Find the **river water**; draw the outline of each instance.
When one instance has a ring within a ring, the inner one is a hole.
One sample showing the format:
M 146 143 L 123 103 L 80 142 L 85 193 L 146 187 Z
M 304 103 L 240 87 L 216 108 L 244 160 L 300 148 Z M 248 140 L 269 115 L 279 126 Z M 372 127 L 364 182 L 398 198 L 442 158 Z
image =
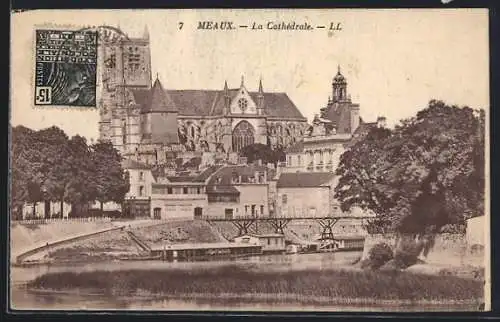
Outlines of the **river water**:
M 10 275 L 11 283 L 11 309 L 16 310 L 89 310 L 93 311 L 114 310 L 151 310 L 174 311 L 198 311 L 211 310 L 224 311 L 229 309 L 227 303 L 222 300 L 213 299 L 201 301 L 174 299 L 169 299 L 160 297 L 152 298 L 122 297 L 57 293 L 43 293 L 27 290 L 24 286 L 28 281 L 47 273 L 71 271 L 78 272 L 101 270 L 121 270 L 138 269 L 145 270 L 160 269 L 164 270 L 175 269 L 182 269 L 189 270 L 195 267 L 219 267 L 227 265 L 239 265 L 269 271 L 314 269 L 343 268 L 349 268 L 354 260 L 360 257 L 361 252 L 339 252 L 337 253 L 324 253 L 281 255 L 272 255 L 246 258 L 234 260 L 227 260 L 200 262 L 129 261 L 122 261 L 74 264 L 68 265 L 43 265 L 27 267 L 11 267 Z M 346 305 L 324 306 L 309 306 L 289 304 L 276 304 L 250 303 L 243 301 L 231 301 L 230 309 L 248 311 L 293 311 L 299 309 L 303 311 L 390 311 L 455 310 L 450 306 L 442 307 L 436 306 L 422 307 L 381 306 L 373 307 Z M 461 306 L 454 309 L 459 310 L 475 309 Z

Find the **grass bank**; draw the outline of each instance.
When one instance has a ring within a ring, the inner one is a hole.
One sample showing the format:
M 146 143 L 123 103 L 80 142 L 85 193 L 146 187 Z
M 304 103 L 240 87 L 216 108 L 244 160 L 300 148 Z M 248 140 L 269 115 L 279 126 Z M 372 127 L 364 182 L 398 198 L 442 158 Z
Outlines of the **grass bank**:
M 276 273 L 249 270 L 236 266 L 229 266 L 218 269 L 172 270 L 148 270 L 98 271 L 77 273 L 67 272 L 45 274 L 28 283 L 28 288 L 50 290 L 76 290 L 117 295 L 122 294 L 131 295 L 135 294 L 140 295 L 150 294 L 185 297 L 190 294 L 208 294 L 214 298 L 226 294 L 239 294 L 257 298 L 271 294 L 278 301 L 288 294 L 300 299 L 316 298 L 329 299 L 341 298 L 358 299 L 413 301 L 480 301 L 483 297 L 483 282 L 465 279 L 452 276 L 434 276 L 404 272 L 393 273 L 366 271 L 320 270 L 293 271 Z

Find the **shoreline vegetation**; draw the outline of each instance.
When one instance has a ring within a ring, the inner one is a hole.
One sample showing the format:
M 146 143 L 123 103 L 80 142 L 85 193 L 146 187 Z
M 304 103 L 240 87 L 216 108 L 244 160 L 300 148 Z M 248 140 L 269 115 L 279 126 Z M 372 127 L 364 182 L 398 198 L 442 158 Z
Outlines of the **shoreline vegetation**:
M 217 299 L 223 297 L 228 299 L 263 300 L 277 303 L 294 301 L 310 304 L 335 304 L 342 300 L 346 303 L 375 304 L 387 301 L 394 304 L 410 303 L 456 303 L 479 304 L 483 302 L 484 292 L 483 282 L 451 276 L 435 276 L 406 272 L 354 271 L 340 269 L 273 272 L 258 271 L 230 265 L 225 267 L 213 269 L 201 268 L 190 271 L 176 270 L 144 270 L 98 271 L 75 273 L 71 272 L 49 273 L 41 276 L 28 283 L 26 287 L 32 291 L 63 292 L 78 290 L 81 294 L 97 293 L 112 296 L 157 296 L 190 299 L 204 298 Z

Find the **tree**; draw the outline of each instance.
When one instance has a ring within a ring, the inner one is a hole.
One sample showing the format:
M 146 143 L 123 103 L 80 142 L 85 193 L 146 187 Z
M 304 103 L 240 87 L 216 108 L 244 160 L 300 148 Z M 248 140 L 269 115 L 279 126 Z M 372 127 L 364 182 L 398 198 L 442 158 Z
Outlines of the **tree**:
M 87 144 L 86 139 L 78 135 L 71 138 L 68 144 L 70 154 L 68 158 L 68 162 L 71 175 L 66 178 L 65 183 L 66 190 L 65 188 L 64 200 L 72 205 L 71 209 L 73 214 L 76 212 L 75 206 L 80 206 L 92 201 L 95 200 L 96 192 L 94 178 L 96 170 L 91 149 Z
M 240 156 L 246 157 L 248 162 L 250 163 L 260 159 L 264 164 L 271 163 L 275 164 L 281 161 L 285 161 L 286 156 L 283 149 L 279 149 L 275 150 L 271 149 L 268 145 L 258 143 L 252 144 L 244 147 L 240 152 Z
M 95 197 L 100 203 L 101 215 L 103 212 L 103 204 L 110 201 L 118 203 L 123 202 L 124 198 L 130 187 L 129 180 L 127 172 L 122 169 L 121 162 L 122 159 L 119 153 L 110 142 L 100 142 L 92 146 L 92 156 L 94 171 L 92 179 L 94 186 L 94 191 Z
M 10 169 L 11 179 L 10 192 L 11 214 L 16 218 L 22 218 L 22 207 L 29 199 L 29 193 L 27 183 L 31 172 L 29 160 L 29 156 L 33 145 L 32 144 L 33 131 L 32 130 L 22 126 L 18 126 L 11 129 L 11 150 Z
M 44 217 L 47 218 L 51 215 L 47 211 L 50 207 L 50 201 L 62 201 L 64 195 L 67 179 L 71 177 L 69 162 L 70 151 L 68 149 L 68 138 L 64 131 L 55 126 L 43 129 L 35 133 L 35 143 L 34 147 L 38 153 L 38 159 L 36 165 L 36 170 L 35 177 L 39 179 L 42 194 L 42 198 L 46 205 Z M 62 204 L 61 206 L 61 216 L 62 214 Z
M 393 130 L 375 128 L 343 154 L 337 173 L 341 177 L 335 191 L 344 211 L 356 206 L 374 211 L 377 215 L 377 220 L 371 225 L 404 233 L 422 234 L 438 232 L 444 225 L 461 223 L 466 219 L 483 212 L 484 196 L 484 112 L 477 112 L 467 107 L 447 106 L 443 102 L 432 100 L 425 109 L 417 113 L 416 117 L 405 120 Z

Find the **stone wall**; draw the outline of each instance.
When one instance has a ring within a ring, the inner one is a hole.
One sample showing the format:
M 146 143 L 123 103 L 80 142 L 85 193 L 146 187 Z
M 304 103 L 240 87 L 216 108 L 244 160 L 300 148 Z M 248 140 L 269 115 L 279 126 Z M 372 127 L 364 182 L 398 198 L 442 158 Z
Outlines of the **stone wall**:
M 432 247 L 426 257 L 421 254 L 421 258 L 430 264 L 453 266 L 469 265 L 476 266 L 482 266 L 484 262 L 484 250 L 476 247 L 477 246 L 467 244 L 467 238 L 465 234 L 441 234 L 436 236 Z M 398 238 L 394 235 L 373 234 L 366 237 L 363 252 L 362 259 L 368 258 L 369 250 L 376 244 L 383 242 L 388 244 L 391 248 L 396 249 Z M 409 236 L 403 236 L 403 238 L 412 238 Z

